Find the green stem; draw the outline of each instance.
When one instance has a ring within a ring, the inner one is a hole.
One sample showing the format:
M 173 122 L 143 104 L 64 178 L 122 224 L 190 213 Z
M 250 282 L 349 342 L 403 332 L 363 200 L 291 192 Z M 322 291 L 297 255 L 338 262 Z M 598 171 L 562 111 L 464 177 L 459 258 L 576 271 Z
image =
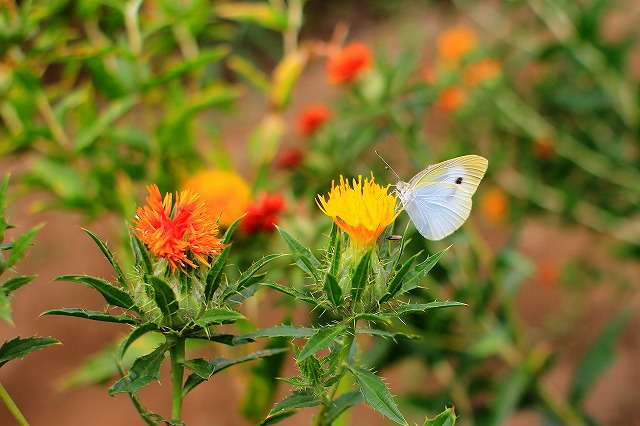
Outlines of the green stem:
M 183 381 L 184 373 L 185 347 L 186 339 L 183 337 L 178 337 L 175 345 L 171 347 L 170 352 L 172 387 L 172 420 L 179 420 L 181 416 L 183 397 Z
M 5 389 L 0 383 L 0 400 L 2 400 L 9 411 L 13 416 L 17 422 L 21 426 L 29 426 L 29 424 L 19 409 Z
M 321 405 L 314 418 L 312 426 L 322 426 L 326 425 L 325 420 L 327 410 L 331 407 L 331 403 L 339 387 L 342 378 L 329 388 L 329 390 L 325 397 L 327 404 Z M 343 337 L 345 338 L 343 351 L 341 355 L 341 359 L 335 374 L 338 376 L 343 374 L 345 370 L 347 362 L 355 336 L 355 326 Z

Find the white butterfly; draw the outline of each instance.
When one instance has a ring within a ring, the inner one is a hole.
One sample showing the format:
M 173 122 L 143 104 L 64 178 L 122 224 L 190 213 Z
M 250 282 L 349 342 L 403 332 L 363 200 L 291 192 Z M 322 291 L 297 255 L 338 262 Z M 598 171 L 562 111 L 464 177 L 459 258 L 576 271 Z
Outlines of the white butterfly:
M 395 187 L 404 208 L 421 235 L 430 240 L 441 240 L 455 231 L 465 222 L 470 213 L 472 205 L 472 196 L 475 192 L 488 167 L 488 160 L 478 155 L 466 155 L 429 166 L 417 174 L 408 182 L 399 181 Z

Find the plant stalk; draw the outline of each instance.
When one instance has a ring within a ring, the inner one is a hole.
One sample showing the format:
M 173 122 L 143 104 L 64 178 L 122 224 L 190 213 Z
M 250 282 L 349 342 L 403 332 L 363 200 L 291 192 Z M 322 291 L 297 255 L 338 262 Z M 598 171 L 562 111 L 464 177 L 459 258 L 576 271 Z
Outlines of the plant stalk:
M 175 345 L 170 348 L 171 373 L 172 385 L 172 419 L 179 420 L 181 416 L 182 405 L 183 401 L 183 383 L 184 373 L 185 347 L 186 339 L 183 337 L 178 337 Z
M 0 383 L 0 398 L 17 422 L 19 426 L 29 426 L 29 424 L 19 409 L 3 386 Z

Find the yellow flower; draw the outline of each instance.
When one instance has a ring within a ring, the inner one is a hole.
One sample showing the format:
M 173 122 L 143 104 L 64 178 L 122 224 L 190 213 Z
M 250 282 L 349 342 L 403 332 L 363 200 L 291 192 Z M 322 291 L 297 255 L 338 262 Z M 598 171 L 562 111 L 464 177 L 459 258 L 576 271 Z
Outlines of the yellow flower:
M 200 194 L 207 203 L 209 213 L 215 219 L 219 219 L 219 225 L 227 227 L 237 219 L 246 213 L 251 202 L 251 191 L 249 185 L 242 177 L 235 173 L 227 171 L 217 170 L 208 170 L 197 173 L 182 184 L 183 189 L 189 189 Z
M 353 180 L 352 186 L 340 175 L 340 185 L 336 187 L 333 181 L 331 190 L 328 195 L 328 200 L 323 196 L 318 196 L 317 203 L 320 209 L 327 215 L 331 217 L 338 226 L 350 236 L 352 242 L 357 246 L 368 247 L 373 245 L 378 237 L 389 224 L 393 222 L 400 212 L 396 210 L 396 197 L 388 193 L 389 185 L 383 187 L 375 183 L 373 173 L 370 179 L 365 178 L 363 183 L 362 175 Z

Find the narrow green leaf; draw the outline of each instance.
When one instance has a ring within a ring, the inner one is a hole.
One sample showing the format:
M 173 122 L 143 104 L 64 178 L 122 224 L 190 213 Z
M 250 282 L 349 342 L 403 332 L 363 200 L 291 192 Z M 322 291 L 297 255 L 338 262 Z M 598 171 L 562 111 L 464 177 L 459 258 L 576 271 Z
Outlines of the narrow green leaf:
M 124 97 L 117 100 L 112 100 L 107 106 L 103 113 L 84 128 L 80 129 L 74 138 L 74 151 L 79 152 L 90 147 L 97 139 L 110 129 L 116 120 L 125 114 L 139 102 L 138 96 L 133 95 L 128 97 Z
M 222 272 L 226 264 L 227 259 L 232 245 L 227 245 L 216 259 L 209 269 L 206 277 L 205 294 L 205 300 L 207 303 L 211 301 L 215 293 L 218 289 L 222 280 Z
M 321 268 L 321 264 L 313 254 L 307 248 L 303 246 L 289 234 L 281 228 L 276 226 L 276 228 L 288 247 L 293 257 L 296 264 L 318 282 L 319 281 L 318 272 Z
M 86 285 L 96 290 L 102 294 L 108 304 L 139 312 L 132 297 L 125 291 L 102 279 L 84 275 L 65 275 L 55 278 L 55 281 L 67 281 L 81 283 Z
M 298 413 L 301 410 L 291 410 L 287 411 L 283 411 L 277 414 L 272 416 L 268 416 L 268 417 L 258 424 L 258 426 L 267 426 L 275 424 L 281 422 L 281 421 Z
M 17 277 L 10 279 L 3 283 L 0 287 L 0 291 L 1 291 L 8 295 L 19 288 L 25 285 L 38 276 L 32 275 L 30 276 L 25 276 Z
M 615 359 L 615 346 L 619 336 L 632 317 L 632 312 L 628 310 L 624 310 L 614 317 L 613 319 L 599 335 L 583 357 L 574 374 L 569 393 L 569 401 L 574 404 L 578 405 L 582 403 L 589 390 L 603 373 L 608 369 Z
M 317 398 L 313 390 L 309 388 L 295 391 L 290 395 L 276 404 L 270 412 L 268 416 L 272 416 L 284 411 L 288 411 L 297 409 L 317 406 L 322 404 L 323 400 Z
M 94 311 L 77 308 L 65 308 L 61 309 L 57 309 L 46 311 L 40 315 L 56 315 L 78 317 L 97 321 L 129 324 L 133 325 L 138 323 L 139 321 L 125 314 L 115 316 L 102 311 Z
M 288 287 L 275 283 L 270 282 L 266 282 L 262 284 L 262 285 L 276 290 L 295 298 L 315 306 L 321 306 L 326 309 L 331 307 L 327 306 L 316 300 L 312 297 L 304 294 L 292 288 Z
M 394 332 L 376 329 L 364 328 L 357 328 L 356 331 L 357 334 L 366 334 L 384 337 L 393 339 L 394 341 L 398 338 L 413 340 L 423 339 L 423 337 L 419 335 L 413 335 L 407 334 L 400 332 Z
M 328 246 L 327 247 L 327 253 L 331 255 L 330 263 L 330 267 L 327 273 L 335 277 L 337 275 L 342 255 L 342 251 L 341 236 L 339 227 L 334 223 L 332 223 L 331 233 L 330 233 Z
M 378 376 L 370 371 L 360 367 L 352 365 L 346 365 L 355 378 L 360 391 L 366 403 L 385 416 L 399 424 L 406 425 L 408 424 L 400 412 L 383 380 Z
M 216 9 L 216 14 L 221 18 L 227 19 L 235 21 L 251 23 L 279 32 L 286 30 L 288 23 L 287 14 L 280 8 L 274 8 L 271 4 L 263 3 L 256 3 L 245 1 L 219 4 Z
M 18 358 L 22 358 L 27 354 L 46 347 L 61 343 L 57 340 L 49 337 L 32 337 L 24 338 L 16 337 L 15 339 L 5 342 L 0 348 L 0 367 L 9 361 Z
M 97 235 L 92 232 L 88 230 L 83 228 L 83 231 L 88 234 L 97 245 L 116 273 L 116 278 L 118 282 L 124 289 L 128 288 L 127 278 L 117 262 L 113 254 L 102 240 Z
M 179 63 L 160 75 L 148 80 L 143 83 L 143 90 L 148 90 L 162 84 L 167 83 L 193 71 L 198 68 L 211 63 L 219 63 L 219 61 L 229 53 L 229 48 L 226 46 L 217 46 L 211 49 L 202 51 L 192 59 L 188 59 L 179 62 Z
M 424 261 L 419 264 L 409 273 L 407 275 L 398 294 L 406 293 L 418 287 L 420 282 L 437 263 L 448 249 L 447 248 L 430 256 Z
M 299 363 L 308 357 L 314 355 L 317 351 L 330 346 L 338 336 L 346 332 L 345 326 L 341 324 L 336 324 L 336 325 L 320 328 L 311 336 L 310 336 L 308 341 L 302 349 L 296 360 Z
M 394 298 L 396 294 L 400 291 L 404 277 L 411 269 L 415 260 L 421 253 L 417 253 L 417 254 L 408 259 L 394 275 L 390 282 L 386 293 L 382 297 L 379 301 L 379 303 L 383 303 Z
M 225 233 L 224 237 L 222 242 L 225 244 L 230 244 L 231 242 L 231 238 L 235 230 L 244 217 L 244 215 L 237 219 L 230 225 Z
M 213 324 L 230 324 L 246 317 L 238 312 L 227 309 L 221 308 L 210 308 L 205 311 L 203 315 L 195 321 L 195 324 L 201 327 L 205 328 Z
M 241 282 L 240 281 L 237 283 L 238 287 L 237 288 L 237 292 L 239 292 L 263 281 L 267 274 L 268 273 L 260 273 L 262 274 L 254 275 L 245 279 Z M 226 296 L 225 299 L 226 301 Z
M 327 273 L 325 282 L 324 286 L 324 290 L 326 294 L 329 301 L 333 306 L 338 307 L 341 305 L 342 296 L 342 292 L 341 288 L 338 283 L 337 279 L 331 274 Z
M 433 419 L 429 419 L 427 418 L 423 426 L 454 426 L 457 417 L 455 415 L 453 408 L 448 408 L 438 415 Z
M 7 322 L 12 323 L 11 314 L 11 303 L 8 295 L 3 292 L 0 292 L 0 318 Z
M 213 375 L 231 366 L 242 363 L 267 357 L 286 352 L 288 348 L 275 348 L 256 351 L 245 356 L 233 359 L 216 358 L 206 362 L 209 366 L 205 366 L 200 360 L 194 362 L 188 361 L 185 364 L 194 374 L 188 377 L 183 388 L 183 396 L 187 394 L 199 384 Z
M 27 247 L 31 245 L 32 241 L 36 234 L 41 229 L 43 225 L 38 225 L 24 233 L 15 238 L 10 245 L 11 245 L 11 251 L 6 260 L 4 266 L 5 270 L 10 268 L 23 258 Z
M 315 330 L 311 328 L 301 327 L 297 327 L 289 325 L 284 325 L 257 330 L 237 337 L 237 339 L 250 339 L 267 337 L 268 338 L 283 337 L 300 338 L 309 337 L 315 334 Z
M 136 235 L 132 233 L 130 238 L 131 242 L 132 252 L 133 250 L 136 265 L 141 265 L 145 274 L 148 275 L 153 275 L 153 266 L 151 257 L 148 250 L 146 246 Z M 124 286 L 126 282 L 126 277 L 120 275 L 122 271 L 116 271 L 119 283 Z
M 345 411 L 351 407 L 359 404 L 363 401 L 362 395 L 358 389 L 354 389 L 339 396 L 339 397 L 332 401 L 331 407 L 328 409 L 325 415 L 325 424 L 330 425 Z
M 249 285 L 245 283 L 258 271 L 258 270 L 272 261 L 276 259 L 287 255 L 285 254 L 270 254 L 253 263 L 250 268 L 246 271 L 242 273 L 238 280 L 237 285 L 238 290 L 239 290 Z
M 150 353 L 135 360 L 131 368 L 126 375 L 116 382 L 109 390 L 110 395 L 126 392 L 132 394 L 136 392 L 143 387 L 149 384 L 150 382 L 159 378 L 160 370 L 161 365 L 165 357 L 165 352 L 173 345 L 170 343 L 164 343 Z
M 149 282 L 154 290 L 154 299 L 158 307 L 165 317 L 172 319 L 177 312 L 179 307 L 178 302 L 176 299 L 175 293 L 169 284 L 164 280 L 156 276 L 149 277 Z
M 357 320 L 359 319 L 376 323 L 382 323 L 388 325 L 390 325 L 392 322 L 390 318 L 383 315 L 378 314 L 360 313 L 362 314 L 358 314 L 353 318 Z
M 121 363 L 127 350 L 136 340 L 149 333 L 157 330 L 158 326 L 154 323 L 144 323 L 133 329 L 122 342 L 119 346 L 117 354 L 117 362 Z
M 351 288 L 350 292 L 352 302 L 358 302 L 364 289 L 366 287 L 369 275 L 369 265 L 372 251 L 370 249 L 362 258 L 359 262 L 354 271 L 351 282 Z
M 453 301 L 445 301 L 439 302 L 435 301 L 424 304 L 410 304 L 400 305 L 383 311 L 382 314 L 385 315 L 397 317 L 410 313 L 423 312 L 433 309 L 449 307 L 460 306 L 468 306 L 464 303 Z

